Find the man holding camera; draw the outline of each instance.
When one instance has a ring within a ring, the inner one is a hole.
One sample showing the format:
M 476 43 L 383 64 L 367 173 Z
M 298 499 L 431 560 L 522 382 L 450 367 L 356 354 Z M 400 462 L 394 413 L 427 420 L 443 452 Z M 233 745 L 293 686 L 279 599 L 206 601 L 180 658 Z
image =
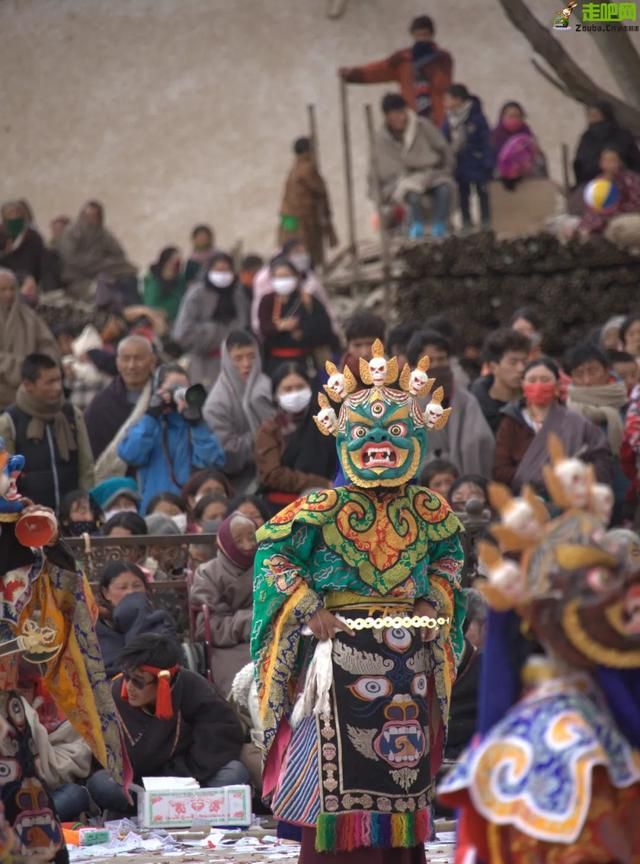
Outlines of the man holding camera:
M 190 386 L 187 372 L 177 364 L 165 364 L 157 370 L 154 382 L 154 392 L 145 415 L 131 426 L 118 446 L 118 456 L 136 471 L 142 499 L 141 512 L 145 514 L 149 501 L 156 495 L 163 492 L 179 493 L 194 470 L 213 467 L 220 468 L 224 466 L 224 453 L 216 437 L 210 431 L 202 418 L 202 407 L 206 398 L 206 392 L 200 384 Z

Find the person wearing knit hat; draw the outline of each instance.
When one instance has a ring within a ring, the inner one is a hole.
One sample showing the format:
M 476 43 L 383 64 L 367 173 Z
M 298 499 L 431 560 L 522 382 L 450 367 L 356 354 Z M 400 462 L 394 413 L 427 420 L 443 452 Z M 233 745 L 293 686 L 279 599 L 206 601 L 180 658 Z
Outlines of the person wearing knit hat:
M 107 521 L 116 513 L 126 510 L 138 511 L 138 507 L 141 497 L 134 478 L 117 476 L 108 478 L 94 486 L 90 493 L 93 499 L 103 512 Z
M 253 563 L 257 546 L 256 535 L 257 525 L 250 517 L 238 512 L 233 512 L 220 523 L 217 535 L 218 555 L 197 568 L 189 598 L 192 609 L 197 610 L 196 629 L 196 639 L 204 637 L 204 625 L 203 606 L 208 608 L 212 650 L 211 662 L 214 681 L 224 695 L 229 693 L 235 675 L 250 659 L 250 640 L 253 604 Z
M 194 777 L 203 788 L 249 783 L 249 775 L 240 758 L 243 741 L 243 730 L 233 710 L 204 678 L 181 667 L 180 646 L 164 636 L 146 634 L 135 639 L 125 648 L 120 658 L 124 674 L 113 682 L 112 692 L 123 728 L 135 783 L 140 784 L 143 776 L 171 776 Z M 123 788 L 113 781 L 105 771 L 97 771 L 87 783 L 92 798 L 100 808 L 124 814 L 132 811 Z

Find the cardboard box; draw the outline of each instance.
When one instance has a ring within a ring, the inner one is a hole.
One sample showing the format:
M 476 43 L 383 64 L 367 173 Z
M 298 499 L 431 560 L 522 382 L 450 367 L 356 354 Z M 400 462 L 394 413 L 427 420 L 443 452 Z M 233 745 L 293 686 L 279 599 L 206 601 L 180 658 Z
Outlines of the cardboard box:
M 210 826 L 249 827 L 252 821 L 251 804 L 251 788 L 247 785 L 238 785 L 215 788 L 187 788 L 183 785 L 172 787 L 168 781 L 165 786 L 154 781 L 151 788 L 145 788 L 138 796 L 138 815 L 140 826 L 147 828 L 159 827 L 166 828 L 188 828 L 194 823 L 204 823 Z M 172 778 L 162 778 L 164 782 Z M 156 781 L 161 778 L 152 778 Z
M 109 844 L 111 837 L 109 830 L 102 828 L 88 827 L 80 825 L 77 823 L 62 823 L 63 833 L 64 838 L 67 845 L 82 846 Z

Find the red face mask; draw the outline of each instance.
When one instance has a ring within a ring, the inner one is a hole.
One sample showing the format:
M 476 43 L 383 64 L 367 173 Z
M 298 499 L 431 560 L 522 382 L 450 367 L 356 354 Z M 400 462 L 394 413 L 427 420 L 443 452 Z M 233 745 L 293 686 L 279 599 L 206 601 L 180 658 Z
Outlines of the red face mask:
M 523 393 L 528 404 L 539 406 L 545 406 L 551 404 L 556 397 L 557 387 L 556 383 L 552 382 L 537 382 L 533 383 L 523 384 Z
M 522 119 L 517 117 L 508 117 L 502 120 L 502 124 L 505 129 L 510 132 L 517 132 L 522 128 L 524 124 Z

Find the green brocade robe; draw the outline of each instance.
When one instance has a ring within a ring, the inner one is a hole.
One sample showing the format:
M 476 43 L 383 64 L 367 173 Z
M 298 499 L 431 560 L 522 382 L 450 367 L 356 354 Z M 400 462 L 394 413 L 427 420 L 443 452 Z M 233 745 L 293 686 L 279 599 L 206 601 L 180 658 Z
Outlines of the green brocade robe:
M 405 601 L 410 605 L 422 597 L 434 605 L 439 616 L 451 619 L 432 643 L 435 691 L 440 710 L 440 719 L 445 730 L 455 669 L 463 650 L 464 600 L 459 581 L 464 554 L 457 534 L 463 529 L 460 522 L 441 497 L 425 488 L 414 486 L 385 489 L 369 489 L 347 486 L 313 493 L 287 506 L 258 532 L 259 545 L 255 561 L 254 606 L 251 646 L 255 667 L 267 756 L 281 720 L 289 717 L 301 666 L 301 630 L 331 592 L 348 592 L 384 602 Z

